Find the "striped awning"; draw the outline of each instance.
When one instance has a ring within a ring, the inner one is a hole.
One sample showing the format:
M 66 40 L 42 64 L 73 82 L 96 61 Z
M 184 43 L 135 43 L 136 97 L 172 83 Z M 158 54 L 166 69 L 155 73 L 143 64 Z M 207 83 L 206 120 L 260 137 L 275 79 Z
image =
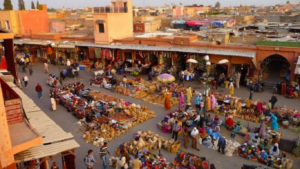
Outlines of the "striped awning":
M 74 149 L 80 147 L 78 143 L 74 140 L 67 140 L 69 141 L 59 142 L 54 144 L 42 145 L 36 146 L 29 149 L 21 152 L 17 154 L 14 156 L 15 160 L 16 163 L 29 161 L 32 160 L 41 158 L 46 157 L 53 156 L 59 153 Z
M 22 105 L 29 122 L 34 129 L 43 137 L 43 142 L 42 140 L 43 145 L 39 145 L 31 148 L 27 150 L 21 152 L 15 155 L 16 162 L 27 161 L 44 157 L 52 156 L 65 151 L 77 148 L 80 146 L 73 138 L 72 140 L 73 136 L 71 133 L 67 133 L 41 110 L 27 95 L 13 83 L 11 82 L 6 83 L 19 95 L 22 101 Z

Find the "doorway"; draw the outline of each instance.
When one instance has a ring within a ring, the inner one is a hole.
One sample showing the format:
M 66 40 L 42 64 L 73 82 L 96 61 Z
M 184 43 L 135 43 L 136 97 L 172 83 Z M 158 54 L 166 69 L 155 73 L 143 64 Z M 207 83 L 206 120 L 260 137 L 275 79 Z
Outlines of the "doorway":
M 278 82 L 282 81 L 282 78 L 286 79 L 289 78 L 290 72 L 290 65 L 286 58 L 280 55 L 276 54 L 274 55 L 272 55 L 264 59 L 261 64 L 261 75 L 264 76 L 264 74 L 268 73 L 268 81 Z

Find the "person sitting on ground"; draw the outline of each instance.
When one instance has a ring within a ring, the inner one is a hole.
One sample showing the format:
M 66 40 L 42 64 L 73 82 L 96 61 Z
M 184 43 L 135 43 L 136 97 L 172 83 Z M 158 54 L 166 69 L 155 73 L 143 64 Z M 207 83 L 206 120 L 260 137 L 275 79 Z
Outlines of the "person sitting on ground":
M 243 126 L 242 127 L 241 121 L 237 121 L 237 124 L 235 125 L 234 132 L 237 133 L 241 130 Z
M 270 149 L 270 150 L 269 154 L 274 157 L 275 157 L 279 156 L 279 152 L 280 152 L 278 144 L 279 143 L 275 143 Z
M 228 130 L 232 130 L 234 126 L 234 121 L 232 115 L 229 115 L 226 121 L 226 127 Z

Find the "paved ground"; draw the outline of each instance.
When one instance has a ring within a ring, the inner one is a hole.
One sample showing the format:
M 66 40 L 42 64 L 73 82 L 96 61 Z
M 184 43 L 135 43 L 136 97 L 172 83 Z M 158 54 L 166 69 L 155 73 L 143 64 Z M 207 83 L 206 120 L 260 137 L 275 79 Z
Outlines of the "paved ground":
M 53 113 L 50 109 L 50 100 L 48 96 L 50 88 L 46 83 L 47 75 L 43 71 L 43 66 L 39 63 L 34 63 L 33 70 L 34 72 L 32 77 L 29 76 L 29 84 L 28 88 L 23 88 L 23 91 L 51 118 L 67 132 L 71 132 L 76 140 L 80 145 L 81 147 L 77 149 L 77 153 L 76 164 L 78 169 L 84 169 L 83 159 L 89 149 L 93 149 L 95 157 L 100 163 L 95 165 L 95 168 L 103 168 L 98 154 L 99 148 L 85 142 L 81 137 L 82 134 L 77 133 L 78 126 L 76 125 L 77 119 L 69 113 L 68 113 L 64 107 L 58 106 L 57 110 Z M 156 112 L 157 117 L 135 126 L 123 135 L 116 139 L 109 142 L 109 149 L 112 154 L 120 144 L 131 140 L 134 133 L 140 130 L 144 130 L 145 131 L 150 130 L 162 136 L 171 138 L 171 134 L 165 134 L 158 130 L 156 126 L 157 122 L 163 119 L 163 118 L 168 111 L 164 110 L 162 107 L 144 102 L 133 98 L 114 93 L 102 88 L 93 87 L 88 85 L 89 79 L 94 75 L 90 72 L 81 70 L 79 79 L 68 79 L 64 81 L 64 84 L 76 81 L 82 81 L 89 87 L 106 93 L 119 98 L 124 98 L 124 100 L 147 106 L 150 109 Z M 203 146 L 200 146 L 200 152 L 196 151 L 189 147 L 188 150 L 184 148 L 181 148 L 182 150 L 194 153 L 200 156 L 205 156 L 210 162 L 215 164 L 217 169 L 237 169 L 244 164 L 258 164 L 240 157 L 229 157 L 222 155 L 216 151 L 207 148 Z M 279 104 L 294 108 L 300 109 L 299 99 L 293 99 L 293 100 L 278 96 Z M 270 100 L 271 94 L 268 90 L 262 93 L 254 93 L 254 99 L 260 99 L 265 101 Z M 239 89 L 235 89 L 235 95 L 245 98 L 249 97 L 249 91 L 244 88 Z M 35 87 L 38 82 L 43 86 L 43 97 L 40 101 L 35 91 Z M 185 82 L 186 86 L 191 86 L 197 90 L 201 91 L 205 88 L 196 82 Z M 171 162 L 175 157 L 175 155 L 162 150 L 162 153 L 167 160 Z M 295 137 L 293 133 L 286 129 L 280 129 L 284 136 L 285 137 Z M 49 69 L 50 73 L 55 73 L 57 76 L 59 71 L 58 66 L 49 65 Z M 250 127 L 258 126 L 260 125 L 250 122 L 244 122 L 244 126 L 249 123 Z M 300 164 L 299 160 L 294 160 L 294 168 L 298 168 Z M 218 92 L 228 93 L 228 89 L 220 88 Z M 223 134 L 229 137 L 229 132 L 224 129 L 221 129 Z M 61 159 L 56 159 L 57 163 L 61 163 Z M 236 141 L 240 141 L 242 138 L 238 137 Z M 23 73 L 20 73 L 20 77 L 22 77 Z M 183 140 L 181 136 L 179 140 Z M 178 107 L 173 107 L 174 109 Z

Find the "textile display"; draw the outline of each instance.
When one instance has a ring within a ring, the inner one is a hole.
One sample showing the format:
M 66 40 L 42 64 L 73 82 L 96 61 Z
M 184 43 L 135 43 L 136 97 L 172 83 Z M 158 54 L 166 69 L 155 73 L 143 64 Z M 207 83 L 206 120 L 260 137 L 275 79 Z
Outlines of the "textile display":
M 101 58 L 101 48 L 96 48 L 94 49 L 95 53 L 95 58 Z
M 90 58 L 94 58 L 95 52 L 95 48 L 91 48 L 93 47 L 89 48 L 89 56 Z

